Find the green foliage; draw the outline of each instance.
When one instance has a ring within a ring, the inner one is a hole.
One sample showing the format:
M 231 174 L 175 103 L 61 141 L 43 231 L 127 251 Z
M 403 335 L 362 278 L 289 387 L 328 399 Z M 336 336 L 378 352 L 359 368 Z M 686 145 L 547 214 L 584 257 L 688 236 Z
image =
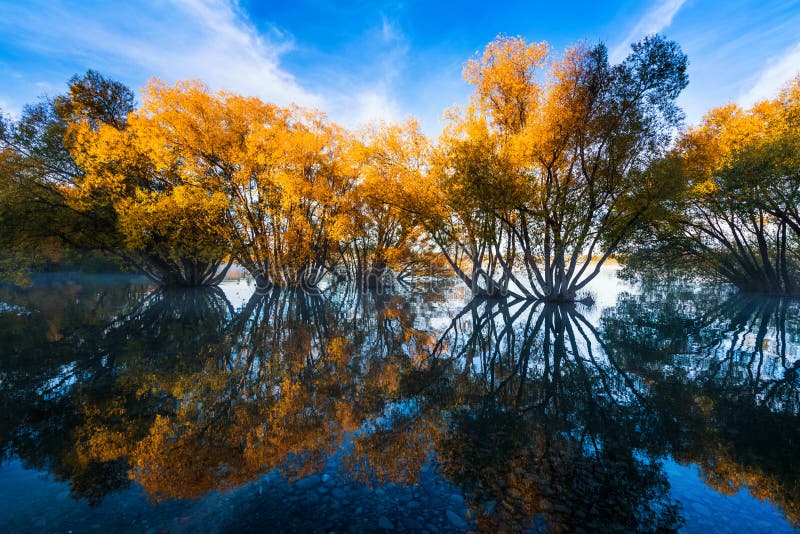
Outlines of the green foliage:
M 650 226 L 641 233 L 629 251 L 628 263 L 633 267 L 649 267 L 674 268 L 731 283 L 744 290 L 784 295 L 800 295 L 800 142 L 798 114 L 800 107 L 800 80 L 795 80 L 775 99 L 758 103 L 746 111 L 733 104 L 711 110 L 700 125 L 685 132 L 673 152 L 651 166 L 651 172 L 662 176 L 661 182 L 673 181 L 677 187 L 663 210 L 652 217 Z

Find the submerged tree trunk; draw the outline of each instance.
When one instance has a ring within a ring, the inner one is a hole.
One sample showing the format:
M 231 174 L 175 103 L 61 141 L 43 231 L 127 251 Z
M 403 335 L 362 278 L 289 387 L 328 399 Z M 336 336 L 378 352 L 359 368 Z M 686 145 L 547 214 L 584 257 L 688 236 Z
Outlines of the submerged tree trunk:
M 387 265 L 385 261 L 381 260 L 377 260 L 362 274 L 362 283 L 364 288 L 369 289 L 377 289 L 381 284 L 381 278 L 387 270 Z
M 210 261 L 186 259 L 179 262 L 168 261 L 158 256 L 152 256 L 146 259 L 146 265 L 138 266 L 147 276 L 160 285 L 166 287 L 210 287 L 215 286 L 222 282 L 233 263 L 233 258 L 223 264 L 223 260 Z

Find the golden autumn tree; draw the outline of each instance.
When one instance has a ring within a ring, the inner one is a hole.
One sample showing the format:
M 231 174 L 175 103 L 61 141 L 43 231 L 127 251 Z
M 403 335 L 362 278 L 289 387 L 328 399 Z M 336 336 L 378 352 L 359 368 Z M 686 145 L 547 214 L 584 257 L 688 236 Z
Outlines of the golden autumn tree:
M 518 194 L 513 182 L 513 166 L 502 146 L 502 140 L 493 134 L 483 117 L 469 109 L 464 115 L 452 114 L 453 121 L 443 133 L 433 159 L 426 190 L 416 190 L 425 196 L 416 199 L 416 205 L 420 207 L 419 219 L 457 276 L 477 295 L 496 296 L 508 294 L 510 286 L 526 291 L 513 272 L 517 254 L 516 244 L 505 222 L 509 207 Z
M 146 121 L 137 112 L 131 115 L 124 129 L 105 124 L 99 125 L 80 119 L 69 126 L 70 151 L 83 172 L 71 201 L 77 205 L 105 202 L 113 208 L 118 230 L 123 237 L 123 251 L 137 269 L 164 285 L 195 286 L 215 285 L 221 281 L 231 263 L 224 237 L 220 230 L 227 208 L 225 196 L 202 188 L 179 160 L 169 158 L 165 145 L 154 145 L 150 140 Z
M 567 50 L 560 59 L 552 57 L 546 44 L 527 44 L 522 38 L 499 37 L 488 45 L 483 55 L 466 64 L 465 78 L 477 88 L 466 111 L 453 114 L 453 121 L 441 141 L 444 156 L 436 184 L 445 201 L 462 204 L 428 217 L 431 229 L 449 228 L 448 242 L 463 258 L 450 253 L 450 263 L 476 293 L 493 295 L 511 291 L 533 298 L 568 302 L 596 276 L 601 266 L 664 195 L 667 185 L 656 183 L 648 171 L 649 163 L 663 154 L 681 114 L 673 101 L 686 84 L 686 59 L 676 44 L 655 35 L 633 45 L 631 54 L 619 65 L 609 65 L 605 46 L 582 44 Z M 527 282 L 516 279 L 514 261 L 526 271 Z
M 641 243 L 635 262 L 688 269 L 734 284 L 741 289 L 783 295 L 796 295 L 800 290 L 800 134 L 800 80 L 796 79 L 775 98 L 757 103 L 748 110 L 732 103 L 709 111 L 698 126 L 688 129 L 662 166 L 683 187 L 671 210 L 654 223 Z
M 11 250 L 41 249 L 43 244 L 52 244 L 87 255 L 93 251 L 100 251 L 166 285 L 200 286 L 218 283 L 229 264 L 225 241 L 218 230 L 226 207 L 223 198 L 190 186 L 182 167 L 176 161 L 168 168 L 155 168 L 158 157 L 142 135 L 141 122 L 134 115 L 134 95 L 128 88 L 93 71 L 71 78 L 68 93 L 29 108 L 17 124 L 4 123 L 2 134 L 4 150 L 1 211 L 13 230 L 6 235 Z
M 113 208 L 102 201 L 78 204 L 72 202 L 84 172 L 76 162 L 70 150 L 70 127 L 78 121 L 90 122 L 95 128 L 105 124 L 115 128 L 124 128 L 134 100 L 133 92 L 123 85 L 90 70 L 83 76 L 74 76 L 70 79 L 68 93 L 54 98 L 43 98 L 38 103 L 26 106 L 18 120 L 0 119 L 0 224 L 4 228 L 0 240 L 2 271 L 18 280 L 29 265 L 41 269 L 51 262 L 58 265 L 69 256 L 78 256 L 78 264 L 92 257 L 111 256 L 121 259 L 121 236 L 117 233 Z
M 431 148 L 429 140 L 421 133 L 418 122 L 411 120 L 403 124 L 377 124 L 365 129 L 352 145 L 350 156 L 358 172 L 358 181 L 345 199 L 345 208 L 339 221 L 344 262 L 348 269 L 348 274 L 364 287 L 373 288 L 381 284 L 381 276 L 389 270 L 400 280 L 409 275 L 422 272 L 434 262 L 433 253 L 413 215 L 402 207 L 402 193 L 407 184 L 418 182 L 424 174 Z
M 227 200 L 225 223 L 218 228 L 229 245 L 232 256 L 255 277 L 259 286 L 315 286 L 330 267 L 330 255 L 335 246 L 331 230 L 341 199 L 352 185 L 351 172 L 341 157 L 349 140 L 346 132 L 329 122 L 322 114 L 296 107 L 282 108 L 258 100 L 227 93 L 214 93 L 198 82 L 184 82 L 171 87 L 156 80 L 147 87 L 140 113 L 147 139 L 154 150 L 165 154 L 157 164 L 160 170 L 169 169 L 172 162 L 179 161 L 195 185 L 203 190 L 224 195 Z

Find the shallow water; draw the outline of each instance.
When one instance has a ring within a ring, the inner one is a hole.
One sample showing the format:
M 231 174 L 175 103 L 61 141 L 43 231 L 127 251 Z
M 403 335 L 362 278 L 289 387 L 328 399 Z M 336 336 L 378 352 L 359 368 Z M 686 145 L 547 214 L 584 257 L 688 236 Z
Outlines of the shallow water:
M 608 268 L 594 284 L 595 305 L 551 306 L 526 302 L 471 301 L 460 286 L 444 281 L 418 284 L 387 295 L 363 294 L 344 288 L 329 288 L 317 297 L 288 293 L 255 294 L 246 280 L 227 280 L 219 290 L 162 291 L 140 280 L 121 277 L 42 277 L 29 289 L 0 288 L 0 381 L 2 464 L 0 472 L 0 531 L 362 531 L 563 530 L 728 532 L 733 531 L 791 532 L 800 522 L 800 313 L 800 303 L 657 281 L 634 287 L 618 280 Z

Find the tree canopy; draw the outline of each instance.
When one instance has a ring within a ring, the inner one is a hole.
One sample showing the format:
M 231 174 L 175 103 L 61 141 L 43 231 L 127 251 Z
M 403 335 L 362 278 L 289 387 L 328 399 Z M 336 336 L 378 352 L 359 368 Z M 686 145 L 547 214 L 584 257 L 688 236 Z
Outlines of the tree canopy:
M 479 296 L 513 295 L 552 301 L 579 300 L 604 263 L 616 255 L 633 265 L 684 265 L 707 271 L 744 289 L 792 295 L 800 291 L 799 81 L 774 98 L 745 111 L 732 104 L 710 111 L 700 125 L 681 131 L 682 113 L 675 101 L 687 84 L 687 58 L 676 43 L 656 34 L 633 44 L 627 58 L 612 65 L 605 45 L 582 42 L 558 54 L 549 45 L 501 35 L 465 65 L 463 75 L 474 90 L 467 105 L 447 111 L 448 124 L 436 142 L 427 138 L 413 118 L 401 124 L 377 123 L 352 131 L 334 123 L 323 112 L 212 90 L 198 80 L 170 84 L 154 79 L 144 89 L 138 107 L 130 89 L 93 71 L 71 78 L 67 93 L 26 108 L 18 121 L 3 120 L 0 130 L 0 222 L 3 227 L 1 268 L 20 280 L 25 267 L 56 263 L 65 255 L 102 254 L 165 285 L 200 286 L 218 284 L 234 262 L 249 272 L 262 290 L 273 287 L 317 288 L 323 280 L 350 280 L 369 289 L 413 275 L 438 275 L 446 268 Z
M 672 179 L 678 191 L 669 207 L 643 234 L 632 257 L 635 264 L 646 263 L 666 267 L 675 265 L 732 283 L 742 289 L 773 294 L 800 295 L 800 132 L 800 78 L 796 78 L 775 98 L 757 103 L 748 110 L 732 103 L 709 111 L 700 124 L 685 131 L 674 148 L 661 164 L 658 172 Z

